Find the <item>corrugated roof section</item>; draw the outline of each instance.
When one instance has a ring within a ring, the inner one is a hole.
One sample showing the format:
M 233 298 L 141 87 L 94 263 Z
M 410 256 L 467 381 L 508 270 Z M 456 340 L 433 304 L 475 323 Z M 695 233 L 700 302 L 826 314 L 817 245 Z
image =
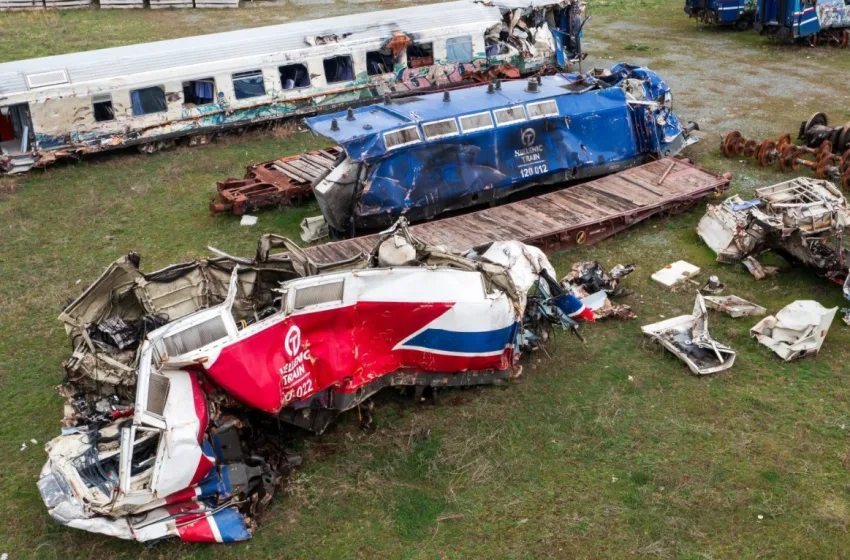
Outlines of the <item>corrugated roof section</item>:
M 413 34 L 450 25 L 457 26 L 476 24 L 488 27 L 500 22 L 500 11 L 495 7 L 464 0 L 455 2 L 365 13 L 221 33 L 26 60 L 0 64 L 0 93 L 26 92 L 25 74 L 64 69 L 68 72 L 72 83 L 82 82 L 226 60 L 234 58 L 283 52 L 306 47 L 306 38 L 322 35 L 346 35 L 339 44 L 355 43 L 363 40 L 389 38 L 396 29 Z

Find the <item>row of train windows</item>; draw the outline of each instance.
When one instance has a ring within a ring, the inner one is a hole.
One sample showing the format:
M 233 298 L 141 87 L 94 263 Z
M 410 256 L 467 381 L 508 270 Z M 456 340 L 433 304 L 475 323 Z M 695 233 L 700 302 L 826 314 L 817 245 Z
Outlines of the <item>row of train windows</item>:
M 139 116 L 167 111 L 164 86 L 153 86 L 130 91 L 132 115 Z M 183 82 L 184 105 L 190 108 L 217 102 L 214 77 Z M 266 95 L 262 69 L 232 74 L 234 95 L 237 100 L 247 99 Z M 354 60 L 349 54 L 323 59 L 324 75 L 328 84 L 355 80 Z M 297 63 L 278 67 L 283 91 L 311 87 L 311 77 L 306 65 Z M 447 39 L 447 62 L 452 63 L 469 63 L 474 59 L 471 35 Z M 366 52 L 367 74 L 371 76 L 392 72 L 394 68 L 393 52 L 389 49 Z M 406 50 L 408 67 L 413 68 L 434 65 L 433 43 L 409 44 Z M 111 94 L 100 94 L 93 97 L 94 117 L 97 122 L 110 121 L 115 118 Z
M 454 118 L 445 119 L 421 124 L 422 133 L 427 140 L 432 140 L 459 135 L 461 131 L 466 133 L 494 128 L 496 126 L 504 126 L 527 120 L 558 116 L 559 112 L 556 100 L 547 100 L 543 101 L 494 110 L 492 114 L 488 111 L 459 117 L 460 127 Z M 398 130 L 384 133 L 385 148 L 390 149 L 420 142 L 422 138 L 418 126 L 411 126 Z

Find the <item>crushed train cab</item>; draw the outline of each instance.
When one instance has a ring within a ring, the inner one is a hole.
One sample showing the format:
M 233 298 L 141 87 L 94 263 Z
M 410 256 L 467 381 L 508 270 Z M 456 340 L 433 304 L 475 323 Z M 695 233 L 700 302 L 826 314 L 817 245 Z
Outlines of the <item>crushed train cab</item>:
M 535 185 L 562 183 L 612 173 L 643 163 L 652 158 L 673 155 L 696 140 L 688 134 L 696 125 L 682 126 L 672 110 L 672 94 L 666 83 L 650 70 L 620 63 L 609 71 L 597 71 L 587 74 L 564 74 L 481 86 L 445 93 L 395 100 L 343 112 L 310 118 L 305 121 L 312 130 L 339 143 L 345 152 L 338 163 L 315 185 L 314 192 L 328 226 L 340 234 L 353 234 L 355 230 L 388 227 L 401 215 L 412 221 L 431 219 L 442 213 L 491 202 Z

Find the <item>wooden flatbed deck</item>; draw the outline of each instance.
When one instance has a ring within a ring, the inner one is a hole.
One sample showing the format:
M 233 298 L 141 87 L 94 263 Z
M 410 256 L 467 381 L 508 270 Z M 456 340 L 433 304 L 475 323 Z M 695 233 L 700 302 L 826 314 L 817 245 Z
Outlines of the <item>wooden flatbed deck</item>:
M 686 209 L 705 197 L 728 189 L 732 175 L 718 176 L 683 160 L 666 158 L 569 188 L 520 201 L 448 218 L 421 223 L 411 227 L 411 232 L 430 245 L 441 245 L 453 251 L 465 251 L 475 246 L 498 240 L 520 240 L 549 252 L 597 242 L 660 212 L 676 213 Z M 329 263 L 346 259 L 371 250 L 376 242 L 375 234 L 304 248 L 307 255 L 317 263 Z

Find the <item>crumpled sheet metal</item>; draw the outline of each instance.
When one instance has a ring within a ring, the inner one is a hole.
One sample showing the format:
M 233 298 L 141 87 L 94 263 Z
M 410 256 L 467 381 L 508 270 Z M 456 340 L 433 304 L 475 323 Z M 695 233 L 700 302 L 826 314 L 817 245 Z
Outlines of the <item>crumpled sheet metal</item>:
M 808 300 L 798 300 L 785 307 L 774 316 L 765 317 L 751 329 L 750 334 L 762 344 L 768 347 L 787 362 L 795 360 L 807 355 L 819 353 L 826 336 L 839 308 L 826 309 L 819 302 Z
M 642 327 L 642 332 L 659 343 L 685 363 L 695 375 L 706 375 L 728 370 L 733 366 L 737 353 L 729 347 L 719 343 L 711 338 L 708 330 L 707 311 L 704 298 L 701 294 L 697 294 L 693 313 L 669 319 Z
M 738 318 L 746 316 L 761 316 L 766 314 L 766 309 L 756 304 L 734 295 L 726 296 L 704 296 L 707 308 L 719 311 L 728 315 L 733 318 Z
M 571 270 L 561 281 L 562 287 L 583 302 L 586 307 L 592 311 L 595 320 L 611 317 L 617 317 L 626 320 L 638 318 L 629 305 L 612 303 L 611 299 L 623 297 L 633 293 L 620 286 L 620 280 L 634 271 L 636 267 L 634 264 L 626 265 L 618 264 L 608 271 L 597 261 L 586 261 L 572 264 Z

